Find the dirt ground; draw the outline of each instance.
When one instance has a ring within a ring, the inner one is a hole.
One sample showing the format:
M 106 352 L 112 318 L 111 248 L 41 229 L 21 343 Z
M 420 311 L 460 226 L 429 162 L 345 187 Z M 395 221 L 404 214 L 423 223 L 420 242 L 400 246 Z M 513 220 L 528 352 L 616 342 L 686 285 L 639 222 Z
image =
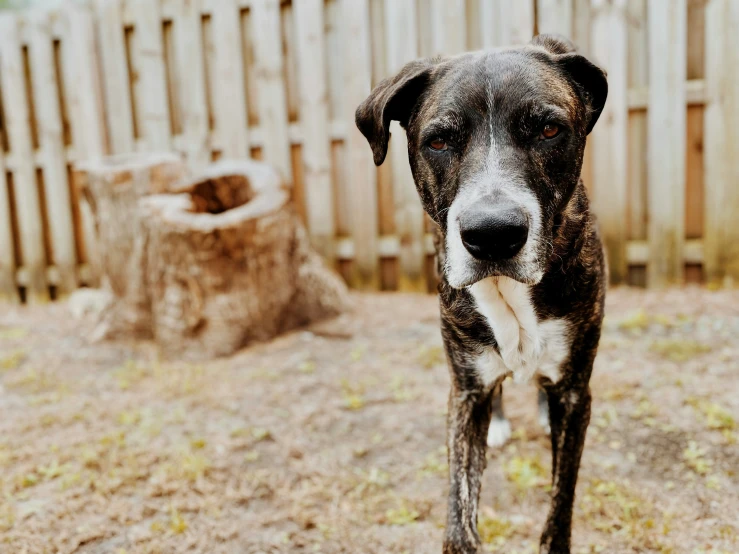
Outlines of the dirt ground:
M 436 299 L 430 296 L 377 294 L 356 296 L 356 314 L 246 350 L 228 359 L 196 364 L 159 361 L 152 344 L 88 343 L 93 320 L 74 320 L 64 304 L 27 309 L 2 307 L 0 318 L 0 552 L 10 554 L 51 552 L 76 553 L 424 553 L 439 552 L 445 516 L 446 479 L 445 420 L 448 380 L 439 334 Z M 687 289 L 655 293 L 623 289 L 610 291 L 607 321 L 592 383 L 595 405 L 578 486 L 573 539 L 574 552 L 739 553 L 739 425 L 739 292 Z M 505 390 L 506 409 L 515 431 L 512 441 L 501 449 L 491 450 L 482 493 L 480 529 L 488 552 L 535 552 L 547 508 L 550 459 L 548 439 L 537 425 L 534 387 L 509 384 Z

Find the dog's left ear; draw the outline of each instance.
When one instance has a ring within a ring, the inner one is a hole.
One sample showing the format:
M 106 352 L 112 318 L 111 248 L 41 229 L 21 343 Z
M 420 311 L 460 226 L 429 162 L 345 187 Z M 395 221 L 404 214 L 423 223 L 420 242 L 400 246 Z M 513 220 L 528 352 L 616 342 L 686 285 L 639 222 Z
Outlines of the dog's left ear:
M 404 128 L 412 111 L 418 100 L 428 84 L 434 63 L 427 59 L 423 59 L 410 62 L 403 67 L 398 74 L 379 83 L 371 93 L 367 99 L 360 104 L 355 113 L 355 120 L 358 128 L 368 141 L 373 152 L 374 163 L 378 166 L 382 164 L 386 156 L 390 137 L 389 127 L 392 120 L 398 120 Z
M 587 134 L 591 132 L 601 114 L 607 98 L 608 88 L 606 72 L 591 62 L 584 56 L 577 53 L 575 44 L 562 36 L 551 34 L 544 34 L 536 37 L 531 41 L 531 45 L 543 48 L 549 52 L 556 63 L 575 86 L 588 111 Z

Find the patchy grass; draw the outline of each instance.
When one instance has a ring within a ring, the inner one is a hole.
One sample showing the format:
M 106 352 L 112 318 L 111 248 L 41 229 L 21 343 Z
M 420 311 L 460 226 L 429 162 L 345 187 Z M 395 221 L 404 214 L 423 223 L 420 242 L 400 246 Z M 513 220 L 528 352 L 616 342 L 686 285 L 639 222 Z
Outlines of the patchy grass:
M 684 362 L 700 355 L 711 351 L 711 346 L 697 341 L 684 338 L 673 338 L 669 339 L 662 339 L 652 342 L 650 349 L 664 358 L 676 362 Z

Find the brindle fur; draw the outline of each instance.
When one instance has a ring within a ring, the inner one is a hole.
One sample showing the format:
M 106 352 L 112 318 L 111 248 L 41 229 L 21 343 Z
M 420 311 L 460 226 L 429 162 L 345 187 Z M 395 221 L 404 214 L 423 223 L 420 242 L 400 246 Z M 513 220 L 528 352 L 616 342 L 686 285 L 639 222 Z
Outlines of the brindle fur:
M 494 404 L 499 404 L 503 378 L 485 387 L 471 360 L 485 346 L 497 347 L 496 339 L 467 288 L 451 288 L 445 276 L 446 213 L 460 184 L 481 161 L 492 139 L 504 149 L 506 167 L 524 178 L 540 204 L 545 235 L 537 251 L 544 277 L 531 285 L 531 296 L 539 321 L 561 318 L 569 322 L 571 348 L 556 383 L 540 377 L 538 384 L 547 396 L 550 419 L 553 467 L 552 503 L 542 536 L 540 553 L 570 553 L 571 520 L 577 474 L 590 415 L 591 396 L 588 384 L 599 340 L 605 292 L 605 271 L 602 247 L 580 176 L 586 137 L 599 117 L 608 91 L 604 73 L 578 54 L 566 39 L 543 34 L 526 47 L 411 62 L 396 76 L 381 83 L 357 110 L 356 123 L 371 145 L 377 165 L 383 162 L 388 148 L 390 120 L 398 120 L 407 132 L 410 167 L 424 208 L 435 223 L 440 285 L 441 329 L 451 373 L 448 419 L 450 486 L 444 553 L 478 553 L 477 511 L 482 473 L 486 464 L 486 437 Z M 557 105 L 567 113 L 566 136 L 546 148 L 532 142 L 547 115 L 541 113 L 541 103 Z M 438 157 L 425 146 L 430 137 L 441 132 L 453 138 L 454 151 Z M 518 274 L 516 268 L 496 265 L 487 275 L 504 274 L 525 282 L 530 276 Z M 427 123 L 445 113 L 445 129 L 427 129 Z

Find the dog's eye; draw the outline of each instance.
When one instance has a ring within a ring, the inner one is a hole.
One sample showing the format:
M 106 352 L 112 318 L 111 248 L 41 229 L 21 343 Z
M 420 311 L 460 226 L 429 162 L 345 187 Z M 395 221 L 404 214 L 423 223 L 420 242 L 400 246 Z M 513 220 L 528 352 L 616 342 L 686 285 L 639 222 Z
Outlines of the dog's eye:
M 551 123 L 544 125 L 540 135 L 540 138 L 545 140 L 555 138 L 560 132 L 560 128 L 558 125 Z
M 436 151 L 446 151 L 448 148 L 447 142 L 441 138 L 435 138 L 428 143 L 430 148 Z

